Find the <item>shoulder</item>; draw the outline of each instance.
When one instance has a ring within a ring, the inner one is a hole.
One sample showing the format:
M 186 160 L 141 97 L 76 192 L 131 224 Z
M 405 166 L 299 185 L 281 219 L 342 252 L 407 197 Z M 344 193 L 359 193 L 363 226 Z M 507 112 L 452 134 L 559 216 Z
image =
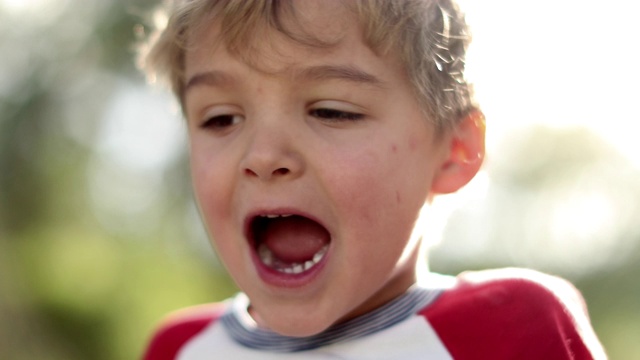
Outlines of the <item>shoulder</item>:
M 186 308 L 176 311 L 166 316 L 157 327 L 147 347 L 143 357 L 144 360 L 174 360 L 179 351 L 183 348 L 185 344 L 222 315 L 227 307 L 222 303 L 213 303 Z
M 535 359 L 540 358 L 567 359 L 579 359 L 606 358 L 589 322 L 585 304 L 578 290 L 566 280 L 534 271 L 522 269 L 500 269 L 459 274 L 456 286 L 444 292 L 435 302 L 420 313 L 427 318 L 455 359 L 488 357 L 497 359 L 502 358 Z
M 531 270 L 510 268 L 506 269 L 489 270 L 474 272 L 466 272 L 459 275 L 455 286 L 445 291 L 432 307 L 425 309 L 429 312 L 434 313 L 446 312 L 453 307 L 457 312 L 470 310 L 491 309 L 511 310 L 519 313 L 505 316 L 505 320 L 511 318 L 516 314 L 519 318 L 523 316 L 530 316 L 534 313 L 539 312 L 547 313 L 552 310 L 569 306 L 573 308 L 577 307 L 584 311 L 584 303 L 580 294 L 570 283 L 563 279 Z

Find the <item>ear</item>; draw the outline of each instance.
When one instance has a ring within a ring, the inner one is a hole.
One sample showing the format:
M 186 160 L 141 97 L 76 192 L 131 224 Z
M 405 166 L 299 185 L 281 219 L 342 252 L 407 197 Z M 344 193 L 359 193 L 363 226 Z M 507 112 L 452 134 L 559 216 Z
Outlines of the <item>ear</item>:
M 474 110 L 464 117 L 454 130 L 445 137 L 446 145 L 449 153 L 436 173 L 432 185 L 432 193 L 439 194 L 451 193 L 457 191 L 469 182 L 478 172 L 482 164 L 485 153 L 485 119 L 483 114 L 478 110 Z

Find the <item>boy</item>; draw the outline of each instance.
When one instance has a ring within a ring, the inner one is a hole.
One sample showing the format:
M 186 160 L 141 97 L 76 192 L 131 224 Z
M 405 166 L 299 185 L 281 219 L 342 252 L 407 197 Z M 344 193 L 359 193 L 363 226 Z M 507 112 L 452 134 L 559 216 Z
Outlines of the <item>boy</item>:
M 222 261 L 243 293 L 228 302 L 184 310 L 168 318 L 153 337 L 144 359 L 353 359 L 446 359 L 455 358 L 528 359 L 605 358 L 583 310 L 579 294 L 564 281 L 532 272 L 499 270 L 462 275 L 445 283 L 433 280 L 426 287 L 415 285 L 421 237 L 413 230 L 421 211 L 435 195 L 457 191 L 477 174 L 484 154 L 484 120 L 464 79 L 464 55 L 469 39 L 462 14 L 451 1 L 217 1 L 178 1 L 166 29 L 156 41 L 145 59 L 149 72 L 167 77 L 181 103 L 188 127 L 193 184 L 203 220 Z

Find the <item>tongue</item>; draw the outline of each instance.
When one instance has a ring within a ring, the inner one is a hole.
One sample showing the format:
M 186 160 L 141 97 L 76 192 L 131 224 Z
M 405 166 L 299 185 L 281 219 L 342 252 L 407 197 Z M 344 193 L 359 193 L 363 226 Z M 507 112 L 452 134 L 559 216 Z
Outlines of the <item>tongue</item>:
M 291 216 L 277 218 L 270 220 L 262 233 L 262 241 L 280 261 L 292 263 L 300 263 L 312 259 L 314 255 L 325 245 L 329 243 L 330 239 L 329 234 L 325 228 L 316 222 L 307 218 L 299 216 Z

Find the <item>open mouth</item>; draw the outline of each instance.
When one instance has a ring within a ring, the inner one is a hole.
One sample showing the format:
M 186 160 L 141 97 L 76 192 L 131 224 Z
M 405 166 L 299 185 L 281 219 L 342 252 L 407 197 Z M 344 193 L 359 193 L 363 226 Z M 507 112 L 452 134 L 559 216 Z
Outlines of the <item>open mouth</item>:
M 320 263 L 326 254 L 331 240 L 330 235 L 325 227 L 312 219 L 299 215 L 282 214 L 278 215 L 262 215 L 256 216 L 251 219 L 249 230 L 249 237 L 261 263 L 267 267 L 283 274 L 301 274 L 310 270 Z

